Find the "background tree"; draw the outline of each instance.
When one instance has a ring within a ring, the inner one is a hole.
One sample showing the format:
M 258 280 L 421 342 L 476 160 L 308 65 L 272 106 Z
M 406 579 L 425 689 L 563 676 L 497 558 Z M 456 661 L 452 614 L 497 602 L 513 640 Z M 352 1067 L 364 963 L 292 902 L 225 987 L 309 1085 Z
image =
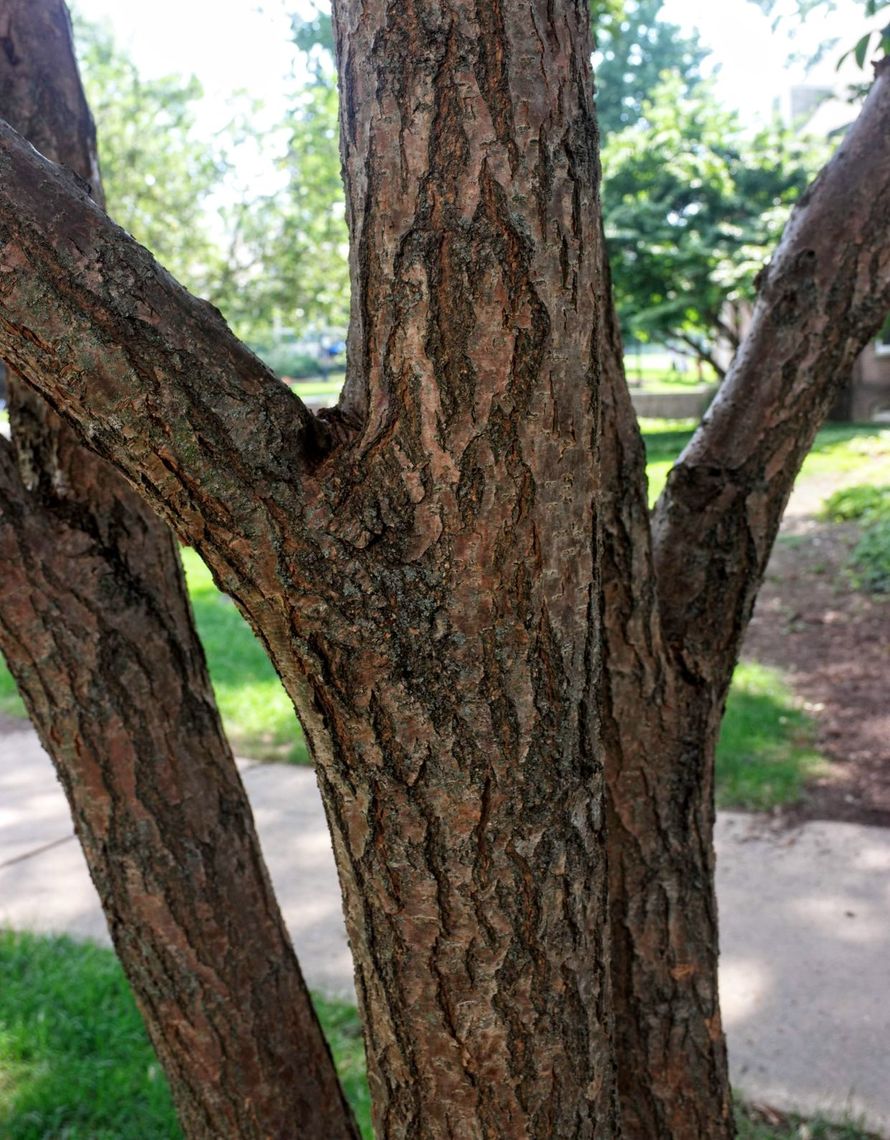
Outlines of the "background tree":
M 712 366 L 720 378 L 738 345 L 756 292 L 755 281 L 779 238 L 792 208 L 825 158 L 826 147 L 785 129 L 776 121 L 751 135 L 735 113 L 722 108 L 707 85 L 701 84 L 690 95 L 679 75 L 667 76 L 642 107 L 638 122 L 608 139 L 603 149 L 605 230 L 611 259 L 615 296 L 624 329 L 633 337 L 671 346 Z
M 233 340 L 211 309 L 181 292 L 70 182 L 0 128 L 0 343 L 19 367 L 196 545 L 263 637 L 307 729 L 334 838 L 365 1021 L 376 1123 L 383 1136 L 619 1134 L 616 1075 L 626 1136 L 729 1137 L 732 1132 L 717 992 L 712 833 L 713 750 L 729 677 L 793 478 L 842 377 L 890 303 L 890 79 L 883 68 L 857 125 L 792 222 L 763 279 L 748 341 L 716 405 L 671 475 L 650 532 L 640 440 L 623 380 L 600 235 L 586 9 L 539 0 L 394 6 L 382 0 L 343 0 L 335 8 L 353 290 L 349 377 L 339 406 L 317 420 Z M 608 926 L 604 844 L 608 818 Z
M 78 17 L 74 28 L 87 99 L 97 125 L 99 154 L 108 211 L 117 222 L 154 253 L 161 263 L 195 292 L 208 296 L 219 258 L 217 238 L 212 232 L 208 212 L 211 197 L 220 187 L 225 171 L 223 156 L 196 126 L 196 106 L 204 95 L 198 80 L 172 75 L 150 80 L 142 76 L 132 60 L 104 26 Z
M 262 106 L 242 92 L 227 124 L 211 137 L 197 119 L 203 92 L 197 79 L 172 76 L 147 80 L 106 28 L 79 18 L 75 27 L 85 89 L 97 123 L 101 163 L 109 213 L 194 292 L 216 304 L 239 335 L 261 351 L 274 346 L 276 330 L 283 328 L 301 333 L 309 327 L 344 327 L 348 313 L 347 236 L 343 208 L 337 137 L 337 89 L 331 54 L 313 55 L 312 39 L 303 34 L 304 54 L 313 61 L 309 81 L 294 85 L 289 109 L 281 122 L 263 126 Z M 260 161 L 279 171 L 279 186 L 257 186 L 255 171 Z
M 674 77 L 677 93 L 684 98 L 691 95 L 701 82 L 701 68 L 708 55 L 696 36 L 685 33 L 680 27 L 662 19 L 663 0 L 626 0 L 622 3 L 605 3 L 600 0 L 590 0 L 597 51 L 595 58 L 597 116 L 603 145 L 608 148 L 612 136 L 636 124 L 644 114 L 644 108 L 666 75 Z

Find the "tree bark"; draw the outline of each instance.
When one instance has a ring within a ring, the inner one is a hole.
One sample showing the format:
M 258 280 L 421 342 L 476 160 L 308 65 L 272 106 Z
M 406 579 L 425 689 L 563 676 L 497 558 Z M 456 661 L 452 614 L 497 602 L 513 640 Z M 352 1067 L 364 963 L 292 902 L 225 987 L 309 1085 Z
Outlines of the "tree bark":
M 349 373 L 342 405 L 319 422 L 246 353 L 207 307 L 187 297 L 67 182 L 0 129 L 0 340 L 25 375 L 192 538 L 263 638 L 305 723 L 331 823 L 366 1022 L 376 1121 L 382 1136 L 617 1135 L 604 905 L 601 735 L 610 767 L 612 931 L 621 1094 L 629 1136 L 731 1136 L 717 995 L 711 799 L 714 739 L 755 573 L 772 538 L 757 493 L 792 477 L 798 454 L 784 429 L 822 411 L 803 382 L 805 363 L 843 362 L 885 305 L 887 164 L 856 145 L 843 160 L 863 171 L 871 206 L 830 212 L 834 234 L 784 278 L 778 256 L 761 299 L 784 355 L 771 379 L 733 407 L 786 433 L 753 484 L 725 462 L 731 490 L 721 495 L 708 439 L 736 444 L 718 406 L 667 489 L 650 545 L 639 440 L 631 424 L 604 297 L 584 4 L 523 0 L 489 4 L 341 0 L 335 5 L 354 286 Z M 819 183 L 791 229 L 799 238 L 819 196 L 835 193 L 833 175 Z M 720 576 L 731 584 L 717 614 L 739 614 L 726 633 L 703 604 L 720 600 Z M 836 345 L 820 358 L 799 351 L 811 331 Z M 842 310 L 842 351 L 824 319 L 836 302 Z M 868 102 L 866 123 L 881 122 L 882 94 Z M 603 579 L 590 536 L 603 526 Z M 688 479 L 683 464 L 702 453 L 709 462 Z M 678 559 L 688 542 L 691 586 Z M 743 569 L 730 575 L 734 540 Z
M 323 429 L 241 349 L 205 308 L 185 297 L 56 174 L 3 134 L 3 328 L 18 365 L 67 415 L 96 424 L 90 439 L 179 520 L 262 634 L 301 714 L 319 769 L 344 891 L 366 1021 L 376 1122 L 382 1136 L 612 1136 L 618 1131 L 610 1032 L 602 764 L 595 746 L 599 626 L 595 543 L 597 386 L 602 299 L 587 13 L 583 3 L 417 4 L 398 9 L 381 1 L 338 6 L 335 15 L 344 79 L 345 152 L 357 287 L 346 400 Z M 32 189 L 23 215 L 7 208 L 23 184 Z M 79 380 L 87 360 L 101 381 L 88 387 Z M 44 377 L 49 360 L 59 366 L 59 381 Z
M 606 706 L 604 718 L 610 797 L 609 846 L 616 1043 L 625 1135 L 632 1138 L 731 1136 L 725 1056 L 717 1000 L 717 918 L 713 884 L 713 768 L 717 734 L 729 683 L 779 523 L 801 462 L 857 355 L 876 332 L 890 307 L 890 81 L 884 64 L 865 107 L 839 152 L 799 206 L 762 281 L 753 324 L 715 403 L 676 467 L 655 512 L 653 551 L 643 488 L 641 447 L 617 364 L 604 403 L 603 484 L 620 490 L 603 500 Z
M 653 1137 L 725 1140 L 734 1135 L 727 1058 L 721 1026 L 717 984 L 718 927 L 713 878 L 712 815 L 712 774 L 696 751 L 705 728 L 695 714 L 690 689 L 673 662 L 662 635 L 652 551 L 645 473 L 645 449 L 624 377 L 623 352 L 617 318 L 613 310 L 603 362 L 601 476 L 604 489 L 602 508 L 604 676 L 602 715 L 607 770 L 609 887 L 615 1039 L 624 1138 L 646 1140 Z
M 167 1074 L 186 1135 L 204 1138 L 303 1135 L 322 1139 L 357 1136 L 269 883 L 247 801 L 215 707 L 172 536 L 118 474 L 81 445 L 38 395 L 11 380 L 13 444 L 0 443 L 0 644 L 66 791 L 78 833 L 118 951 Z M 89 182 L 95 199 L 101 200 L 93 130 L 74 61 L 67 11 L 58 0 L 1 0 L 0 110 L 48 156 L 69 166 Z

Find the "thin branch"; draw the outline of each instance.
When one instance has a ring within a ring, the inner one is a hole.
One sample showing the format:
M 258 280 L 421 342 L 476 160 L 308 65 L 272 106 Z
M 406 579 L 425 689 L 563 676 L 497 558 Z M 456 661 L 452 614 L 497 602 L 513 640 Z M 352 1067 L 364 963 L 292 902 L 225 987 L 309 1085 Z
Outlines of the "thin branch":
M 655 512 L 653 528 L 663 624 L 669 639 L 693 675 L 726 679 L 733 665 L 794 479 L 817 431 L 860 352 L 877 331 L 890 308 L 890 65 L 882 64 L 863 110 L 841 147 L 798 206 L 771 263 L 764 272 L 751 326 L 712 408 L 672 472 Z
M 693 338 L 683 334 L 678 334 L 677 339 L 689 349 L 683 354 L 691 355 L 698 361 L 709 364 L 714 370 L 721 381 L 724 378 L 726 370 L 722 367 L 714 356 L 702 348 Z
M 301 475 L 317 463 L 329 446 L 329 431 L 230 331 L 214 307 L 190 295 L 98 207 L 69 173 L 45 160 L 6 124 L 0 124 L 0 353 L 63 416 L 78 426 L 93 448 L 120 468 L 189 541 L 201 540 L 204 517 L 210 516 L 230 549 L 269 532 L 266 504 L 279 494 L 292 510 Z

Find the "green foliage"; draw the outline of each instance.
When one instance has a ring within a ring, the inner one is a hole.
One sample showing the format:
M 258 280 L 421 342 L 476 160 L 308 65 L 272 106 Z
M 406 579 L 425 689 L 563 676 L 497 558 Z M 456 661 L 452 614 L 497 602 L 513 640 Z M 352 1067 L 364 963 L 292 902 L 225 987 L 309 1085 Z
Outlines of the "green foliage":
M 209 196 L 219 186 L 225 170 L 219 154 L 199 136 L 195 123 L 195 108 L 203 93 L 198 80 L 171 76 L 146 81 L 104 27 L 76 18 L 75 31 L 83 82 L 97 126 L 101 170 L 109 215 L 150 250 L 182 282 L 197 293 L 207 293 L 216 249 L 208 231 L 206 208 Z
M 872 593 L 890 593 L 890 517 L 884 516 L 866 526 L 851 556 L 854 582 L 858 587 Z
M 886 0 L 861 0 L 864 20 L 876 20 L 881 26 L 871 28 L 859 37 L 838 59 L 838 69 L 849 57 L 853 58 L 860 69 L 864 70 L 868 62 L 873 59 L 873 52 L 879 52 L 879 59 L 890 54 L 890 2 Z M 777 0 L 751 0 L 754 4 L 767 14 L 774 16 L 774 27 L 789 19 L 806 20 L 810 15 L 836 10 L 836 0 L 798 0 L 793 4 L 791 13 Z M 834 40 L 822 46 L 817 58 L 821 57 L 825 50 L 833 49 L 837 44 Z M 865 95 L 865 88 L 855 88 L 853 94 L 859 96 Z
M 196 111 L 203 92 L 196 80 L 173 76 L 147 81 L 105 28 L 77 19 L 76 36 L 84 83 L 97 126 L 101 164 L 109 214 L 149 249 L 190 290 L 213 301 L 242 339 L 268 337 L 274 327 L 345 326 L 348 314 L 347 236 L 339 160 L 337 89 L 330 56 L 319 49 L 312 54 L 312 82 L 293 93 L 292 108 L 283 122 L 261 129 L 262 105 L 242 94 L 227 125 L 210 142 L 197 130 Z M 282 186 L 258 188 L 237 171 L 259 152 L 276 155 Z
M 756 277 L 778 241 L 792 206 L 808 184 L 823 156 L 811 143 L 774 124 L 749 137 L 736 114 L 722 109 L 705 83 L 688 94 L 680 77 L 668 76 L 652 94 L 636 124 L 611 138 L 603 151 L 604 189 L 604 222 L 612 265 L 615 294 L 624 329 L 637 338 L 681 345 L 708 360 L 707 346 L 720 338 L 732 345 L 738 344 L 741 307 L 754 298 Z
M 763 810 L 795 802 L 800 798 L 805 780 L 816 772 L 823 762 L 813 744 L 813 729 L 810 720 L 799 707 L 779 670 L 743 661 L 736 669 L 727 701 L 717 749 L 716 770 L 717 801 L 718 807 Z
M 158 1064 L 119 963 L 111 951 L 61 937 L 44 937 L 0 931 L 0 1134 L 7 1140 L 180 1140 L 182 1135 L 175 1117 L 166 1079 Z M 337 1069 L 366 1139 L 371 1140 L 370 1109 L 360 1025 L 355 1008 L 343 1002 L 314 999 Z
M 831 521 L 855 521 L 863 524 L 863 530 L 850 558 L 850 565 L 854 585 L 871 593 L 890 593 L 890 485 L 861 484 L 837 491 L 827 499 L 823 507 L 822 516 Z
M 311 328 L 346 327 L 349 307 L 348 240 L 339 153 L 338 93 L 334 74 L 318 67 L 311 82 L 293 94 L 291 109 L 273 137 L 280 140 L 278 167 L 282 184 L 271 193 L 257 196 L 245 188 L 234 203 L 222 209 L 229 245 L 210 295 L 239 334 L 250 341 L 268 340 L 273 329 L 283 327 L 303 333 Z
M 822 508 L 821 515 L 825 520 L 838 522 L 849 521 L 869 522 L 882 518 L 890 518 L 890 486 L 875 486 L 868 483 L 841 489 L 829 496 Z
M 700 81 L 700 67 L 708 53 L 700 46 L 697 36 L 687 36 L 679 27 L 660 19 L 664 0 L 629 0 L 625 3 L 602 4 L 595 1 L 591 4 L 597 50 L 595 61 L 597 116 L 602 138 L 607 145 L 613 135 L 636 124 L 643 115 L 645 105 L 667 74 L 678 80 L 684 95 L 691 93 Z

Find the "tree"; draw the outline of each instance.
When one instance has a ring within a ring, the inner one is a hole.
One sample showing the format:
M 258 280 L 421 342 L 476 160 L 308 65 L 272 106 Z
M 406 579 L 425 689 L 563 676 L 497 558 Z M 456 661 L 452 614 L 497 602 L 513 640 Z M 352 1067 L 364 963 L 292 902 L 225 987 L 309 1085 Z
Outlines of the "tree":
M 733 353 L 739 346 L 744 320 L 756 295 L 756 277 L 779 238 L 792 207 L 817 171 L 825 149 L 774 122 L 749 137 L 736 114 L 721 107 L 705 84 L 688 96 L 680 78 L 667 78 L 642 106 L 637 124 L 611 137 L 603 148 L 605 229 L 613 271 L 616 300 L 624 328 L 638 337 L 670 345 L 707 363 L 722 377 L 727 363 L 718 346 Z
M 78 18 L 74 26 L 87 100 L 98 127 L 99 155 L 109 214 L 193 290 L 208 295 L 218 259 L 217 242 L 207 229 L 207 202 L 222 182 L 226 166 L 221 149 L 210 146 L 196 131 L 195 106 L 203 94 L 197 78 L 184 79 L 172 75 L 149 80 L 141 76 L 135 64 L 103 26 Z
M 346 326 L 349 304 L 347 249 L 348 237 L 344 215 L 338 149 L 338 97 L 335 73 L 319 65 L 308 84 L 293 95 L 293 105 L 280 129 L 286 140 L 278 164 L 286 178 L 284 186 L 271 194 L 242 193 L 224 210 L 229 243 L 209 294 L 236 330 L 257 345 L 268 339 L 271 330 L 282 327 L 301 330 Z
M 108 212 L 188 288 L 216 305 L 239 335 L 261 346 L 278 326 L 343 325 L 348 313 L 348 286 L 345 249 L 347 241 L 337 149 L 337 91 L 331 56 L 314 66 L 312 81 L 293 96 L 293 106 L 282 122 L 259 129 L 262 105 L 243 94 L 238 97 L 230 119 L 210 141 L 197 127 L 197 106 L 204 94 L 197 80 L 173 75 L 147 80 L 105 27 L 78 18 L 74 26 L 88 101 L 98 126 L 101 164 Z M 274 155 L 287 181 L 272 191 L 238 175 L 238 164 L 246 150 Z
M 192 1135 L 281 1136 L 296 1116 L 316 1135 L 353 1137 L 354 1129 L 263 864 L 249 805 L 216 710 L 172 535 L 115 471 L 82 446 L 42 399 L 11 376 L 10 439 L 0 450 L 0 644 L 61 780 L 114 943 L 167 1073 L 181 1118 Z M 101 203 L 93 128 L 76 72 L 67 13 L 59 1 L 2 0 L 3 51 L 0 55 L 0 112 L 50 156 L 75 171 Z
M 737 650 L 792 481 L 841 378 L 890 305 L 889 71 L 883 65 L 858 123 L 796 214 L 762 281 L 750 335 L 715 407 L 673 472 L 649 529 L 641 445 L 623 376 L 600 225 L 587 8 L 574 0 L 510 0 L 498 5 L 339 0 L 335 8 L 353 293 L 347 382 L 339 406 L 318 419 L 237 343 L 213 311 L 180 289 L 65 176 L 0 127 L 0 346 L 20 371 L 197 546 L 262 637 L 305 724 L 334 838 L 365 1026 L 376 1124 L 381 1136 L 618 1136 L 729 1137 L 732 1131 L 717 991 L 711 792 L 714 739 Z
M 673 76 L 683 97 L 692 96 L 701 81 L 700 69 L 707 56 L 697 37 L 684 34 L 681 28 L 662 19 L 663 0 L 629 0 L 625 3 L 612 4 L 591 0 L 597 49 L 596 74 L 596 102 L 598 122 L 604 146 L 608 146 L 613 136 L 635 125 L 644 114 L 644 106 L 652 100 L 653 94 L 667 75 Z

